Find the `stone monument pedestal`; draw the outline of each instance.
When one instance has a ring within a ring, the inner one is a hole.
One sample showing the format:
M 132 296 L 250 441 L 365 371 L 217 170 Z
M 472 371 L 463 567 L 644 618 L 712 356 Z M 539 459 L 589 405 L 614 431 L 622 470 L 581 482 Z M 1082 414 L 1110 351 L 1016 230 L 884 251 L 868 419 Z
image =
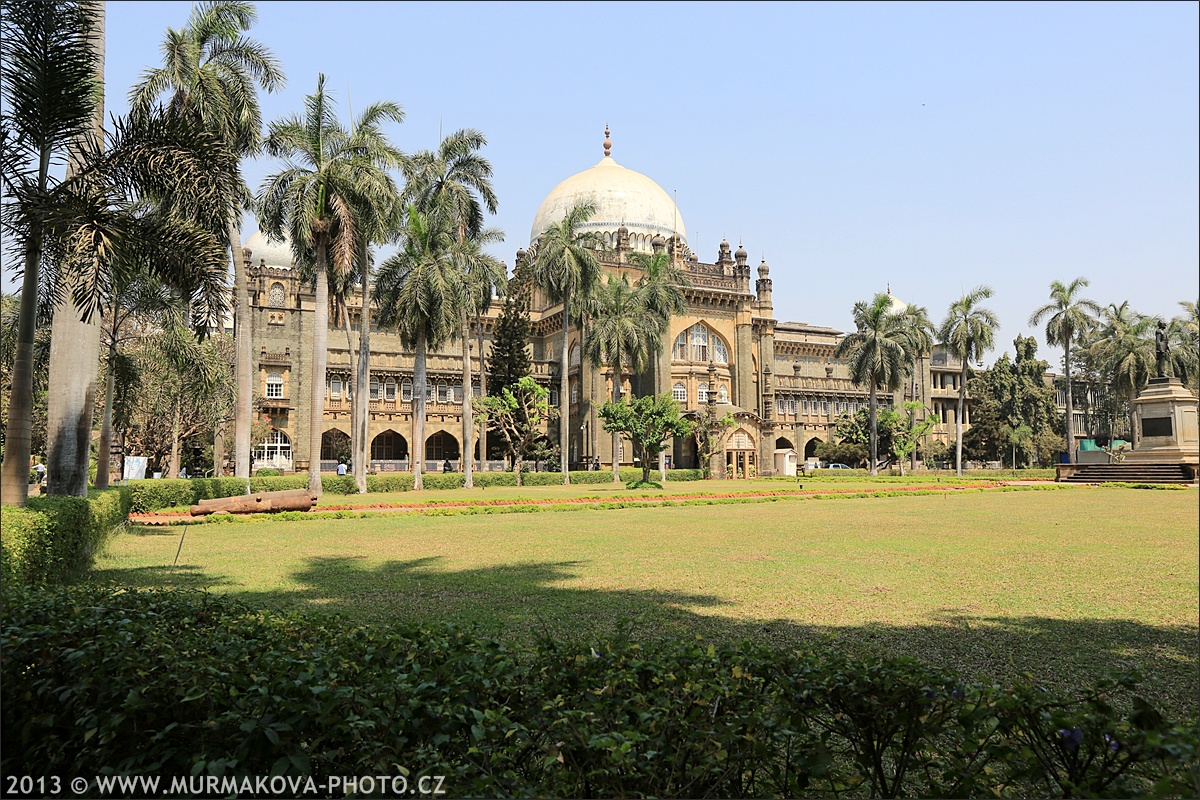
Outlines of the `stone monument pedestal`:
M 1150 462 L 1179 464 L 1191 467 L 1193 478 L 1200 463 L 1200 430 L 1198 426 L 1198 399 L 1177 377 L 1152 378 L 1147 387 L 1135 400 L 1137 425 L 1140 436 L 1137 447 L 1125 456 L 1124 462 L 1138 464 Z

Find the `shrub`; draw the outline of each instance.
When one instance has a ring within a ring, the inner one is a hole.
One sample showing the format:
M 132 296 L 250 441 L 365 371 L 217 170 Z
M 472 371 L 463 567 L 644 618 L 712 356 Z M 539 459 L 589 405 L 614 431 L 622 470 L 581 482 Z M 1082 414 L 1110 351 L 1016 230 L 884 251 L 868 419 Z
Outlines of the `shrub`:
M 257 470 L 254 473 L 256 477 L 275 477 L 283 475 L 282 471 L 276 468 L 265 467 Z
M 118 489 L 102 492 L 94 492 L 88 498 L 48 496 L 30 498 L 25 508 L 6 508 L 0 519 L 0 573 L 5 581 L 36 584 L 62 582 L 86 570 L 110 533 L 125 521 L 129 511 L 127 495 Z
M 27 588 L 6 586 L 3 596 L 5 658 L 0 663 L 0 772 L 20 775 L 205 775 L 396 775 L 396 765 L 411 766 L 410 787 L 423 775 L 444 775 L 447 796 L 1129 796 L 1140 794 L 1195 796 L 1197 737 L 1194 727 L 1173 725 L 1136 693 L 1136 675 L 1105 682 L 1072 697 L 1034 685 L 991 686 L 963 683 L 957 675 L 904 659 L 855 659 L 836 651 L 792 652 L 755 645 L 709 645 L 696 639 L 575 645 L 544 639 L 520 653 L 453 627 L 355 627 L 342 619 L 256 611 L 228 599 L 194 592 L 131 590 L 105 587 Z

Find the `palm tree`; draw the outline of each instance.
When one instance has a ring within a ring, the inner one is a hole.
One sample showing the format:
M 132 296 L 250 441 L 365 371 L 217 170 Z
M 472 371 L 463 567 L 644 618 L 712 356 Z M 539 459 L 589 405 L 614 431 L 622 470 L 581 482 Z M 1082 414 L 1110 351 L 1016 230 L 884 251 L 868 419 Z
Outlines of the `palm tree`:
M 1154 332 L 1158 319 L 1144 316 L 1130 308 L 1128 301 L 1123 301 L 1120 305 L 1111 304 L 1102 311 L 1100 334 L 1093 343 L 1090 355 L 1110 378 L 1115 393 L 1126 401 L 1131 433 L 1135 448 L 1139 438 L 1134 416 L 1135 412 L 1133 402 L 1140 390 L 1147 384 L 1155 365 L 1155 351 Z M 1115 438 L 1116 408 L 1114 408 L 1113 426 Z
M 423 151 L 409 159 L 405 172 L 406 180 L 405 197 L 427 212 L 436 204 L 446 203 L 452 216 L 456 242 L 461 249 L 472 238 L 478 238 L 483 230 L 483 208 L 493 215 L 498 209 L 497 199 L 491 184 L 492 169 L 490 163 L 477 152 L 486 144 L 486 138 L 478 130 L 464 129 L 452 134 L 440 142 L 437 152 Z M 490 303 L 494 288 L 503 284 L 504 267 L 491 257 L 462 260 L 462 285 L 458 305 L 463 382 L 462 425 L 464 486 L 473 489 L 474 423 L 472 409 L 472 368 L 470 350 L 470 317 L 479 318 Z M 502 234 L 495 230 L 487 237 L 492 241 L 502 241 Z M 475 248 L 476 255 L 483 257 L 482 252 Z
M 564 485 L 570 484 L 569 471 L 569 330 L 572 313 L 578 318 L 594 293 L 599 282 L 599 264 L 595 254 L 600 238 L 593 232 L 580 230 L 595 211 L 595 205 L 584 203 L 571 208 L 561 221 L 547 228 L 533 247 L 534 283 L 544 289 L 552 302 L 561 302 L 563 319 L 560 361 L 560 461 Z
M 642 288 L 634 288 L 625 276 L 610 276 L 597 293 L 597 310 L 585 349 L 588 358 L 594 366 L 608 365 L 612 373 L 612 403 L 617 404 L 621 398 L 623 378 L 626 372 L 636 373 L 645 367 L 653 351 L 654 343 L 660 341 L 665 324 L 661 317 L 648 311 L 647 299 Z M 613 432 L 612 437 L 612 455 L 613 483 L 620 483 L 620 434 Z
M 0 174 L 13 204 L 5 209 L 5 229 L 19 244 L 24 259 L 17 341 L 9 405 L 0 493 L 3 503 L 23 505 L 27 499 L 33 400 L 33 364 L 40 268 L 44 262 L 45 209 L 58 187 L 50 168 L 63 162 L 69 145 L 93 130 L 98 93 L 103 85 L 96 72 L 100 58 L 91 41 L 95 18 L 92 3 L 62 1 L 33 3 L 5 0 L 0 8 L 0 85 L 3 96 L 0 129 L 3 133 Z
M 428 350 L 438 348 L 458 334 L 458 311 L 453 302 L 461 280 L 454 261 L 455 237 L 452 220 L 444 206 L 436 206 L 428 215 L 411 204 L 406 211 L 399 252 L 381 263 L 376 279 L 381 325 L 395 328 L 405 346 L 414 348 L 411 457 L 415 491 L 423 488 L 427 380 L 426 359 Z
M 939 340 L 949 353 L 960 360 L 962 366 L 960 379 L 958 404 L 956 418 L 956 475 L 962 477 L 962 428 L 969 363 L 972 359 L 981 361 L 984 354 L 994 346 L 995 331 L 999 326 L 998 318 L 991 310 L 979 305 L 982 301 L 991 297 L 994 292 L 989 286 L 980 285 L 950 305 L 947 315 L 938 331 Z
M 271 93 L 284 87 L 285 79 L 281 66 L 268 48 L 242 35 L 257 21 L 254 5 L 236 0 L 211 0 L 194 7 L 187 25 L 181 31 L 169 27 L 162 45 L 163 66 L 146 70 L 130 92 L 130 105 L 135 114 L 146 114 L 164 95 L 169 95 L 168 113 L 198 118 L 206 129 L 218 134 L 242 157 L 252 157 L 260 151 L 262 120 L 255 85 Z M 238 399 L 235 414 L 235 477 L 249 477 L 253 387 L 255 383 L 248 285 L 240 238 L 241 213 L 250 195 L 240 177 L 236 191 L 224 200 L 229 210 L 225 228 L 233 264 Z
M 871 302 L 856 302 L 853 312 L 857 330 L 843 338 L 835 349 L 835 357 L 847 359 L 852 381 L 859 386 L 865 384 L 869 386 L 870 475 L 878 475 L 877 391 L 881 387 L 890 392 L 895 392 L 902 385 L 907 357 L 904 345 L 904 329 L 901 315 L 893 311 L 892 299 L 887 293 L 877 293 Z
M 691 285 L 685 270 L 681 269 L 664 249 L 651 255 L 635 252 L 631 254 L 632 263 L 643 271 L 637 282 L 642 302 L 648 313 L 658 318 L 662 323 L 663 336 L 669 331 L 670 317 L 682 315 L 687 312 L 687 302 L 683 290 Z M 665 391 L 665 377 L 670 371 L 660 361 L 654 364 L 654 383 L 653 394 L 658 395 Z M 661 337 L 651 345 L 651 355 L 657 357 L 664 351 L 669 352 L 669 345 Z M 659 464 L 660 480 L 666 481 L 666 453 L 662 450 L 659 454 Z
M 1171 362 L 1173 372 L 1187 385 L 1200 392 L 1200 325 L 1200 315 L 1197 302 L 1181 301 L 1179 305 L 1185 313 L 1172 319 L 1168 328 L 1168 334 L 1171 345 Z
M 1029 325 L 1036 326 L 1046 319 L 1045 333 L 1048 343 L 1062 347 L 1064 351 L 1064 366 L 1066 390 L 1066 451 L 1068 455 L 1068 463 L 1075 463 L 1075 439 L 1073 409 L 1073 388 L 1070 350 L 1072 341 L 1095 325 L 1095 315 L 1099 315 L 1101 308 L 1095 302 L 1079 296 L 1081 292 L 1089 283 L 1087 279 L 1080 276 L 1067 285 L 1057 280 L 1051 283 L 1050 296 L 1051 302 L 1037 309 L 1030 317 Z
M 284 170 L 267 177 L 260 189 L 257 201 L 260 227 L 268 237 L 283 238 L 286 227 L 298 262 L 304 261 L 310 251 L 314 270 L 315 295 L 312 369 L 310 374 L 309 491 L 321 493 L 320 451 L 323 421 L 328 334 L 328 269 L 343 273 L 350 271 L 358 254 L 363 223 L 361 209 L 386 206 L 395 194 L 395 184 L 385 171 L 399 154 L 383 139 L 379 124 L 384 121 L 403 122 L 403 112 L 396 103 L 377 103 L 366 109 L 352 134 L 338 123 L 334 102 L 324 89 L 325 75 L 319 75 L 316 92 L 306 97 L 304 117 L 296 115 L 272 123 L 264 147 L 270 155 L 287 159 Z
M 928 311 L 924 306 L 908 305 L 901 314 L 901 327 L 903 344 L 906 355 L 906 368 L 911 377 L 911 397 L 916 402 L 917 388 L 917 376 L 919 372 L 923 374 L 924 366 L 923 362 L 931 353 L 934 342 L 935 329 L 928 315 Z M 911 468 L 915 471 L 917 453 L 914 445 L 911 455 Z M 916 420 L 914 411 L 912 419 Z M 926 408 L 922 403 L 922 409 Z

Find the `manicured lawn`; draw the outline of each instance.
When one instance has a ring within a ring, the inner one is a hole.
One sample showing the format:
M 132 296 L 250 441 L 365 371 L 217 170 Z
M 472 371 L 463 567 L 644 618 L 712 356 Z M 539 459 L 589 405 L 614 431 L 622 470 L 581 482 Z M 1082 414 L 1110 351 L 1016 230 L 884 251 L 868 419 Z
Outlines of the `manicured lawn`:
M 229 593 L 258 606 L 322 609 L 378 625 L 401 619 L 472 624 L 516 644 L 547 631 L 559 637 L 593 640 L 626 632 L 639 639 L 665 635 L 763 641 L 789 647 L 831 640 L 853 649 L 905 654 L 973 674 L 997 678 L 1028 672 L 1066 687 L 1087 682 L 1127 662 L 1154 680 L 1147 692 L 1185 715 L 1197 714 L 1199 584 L 1197 492 L 1078 487 L 1069 489 L 699 506 L 454 517 L 382 516 L 378 518 L 209 525 L 188 528 L 178 567 L 172 567 L 181 529 L 136 529 L 115 539 L 88 579 L 140 586 L 184 586 Z M 585 496 L 606 486 L 526 488 L 523 496 Z M 514 490 L 495 488 L 468 493 L 488 497 L 515 496 Z M 707 483 L 671 489 L 728 491 L 727 485 Z M 738 488 L 779 489 L 788 484 L 766 481 Z M 887 486 L 846 480 L 834 484 L 882 489 Z M 406 492 L 393 500 L 410 503 L 421 495 Z M 449 500 L 458 491 L 421 494 Z

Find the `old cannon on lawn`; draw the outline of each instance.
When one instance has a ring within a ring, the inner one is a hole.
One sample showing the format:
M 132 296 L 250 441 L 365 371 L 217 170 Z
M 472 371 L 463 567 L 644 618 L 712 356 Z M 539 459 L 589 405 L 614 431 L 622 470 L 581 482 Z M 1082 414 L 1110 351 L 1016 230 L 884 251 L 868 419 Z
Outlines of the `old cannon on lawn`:
M 306 489 L 296 489 L 270 492 L 261 492 L 253 494 L 201 500 L 195 505 L 191 506 L 190 513 L 193 517 L 222 512 L 237 514 L 266 513 L 285 511 L 309 511 L 317 499 Z

